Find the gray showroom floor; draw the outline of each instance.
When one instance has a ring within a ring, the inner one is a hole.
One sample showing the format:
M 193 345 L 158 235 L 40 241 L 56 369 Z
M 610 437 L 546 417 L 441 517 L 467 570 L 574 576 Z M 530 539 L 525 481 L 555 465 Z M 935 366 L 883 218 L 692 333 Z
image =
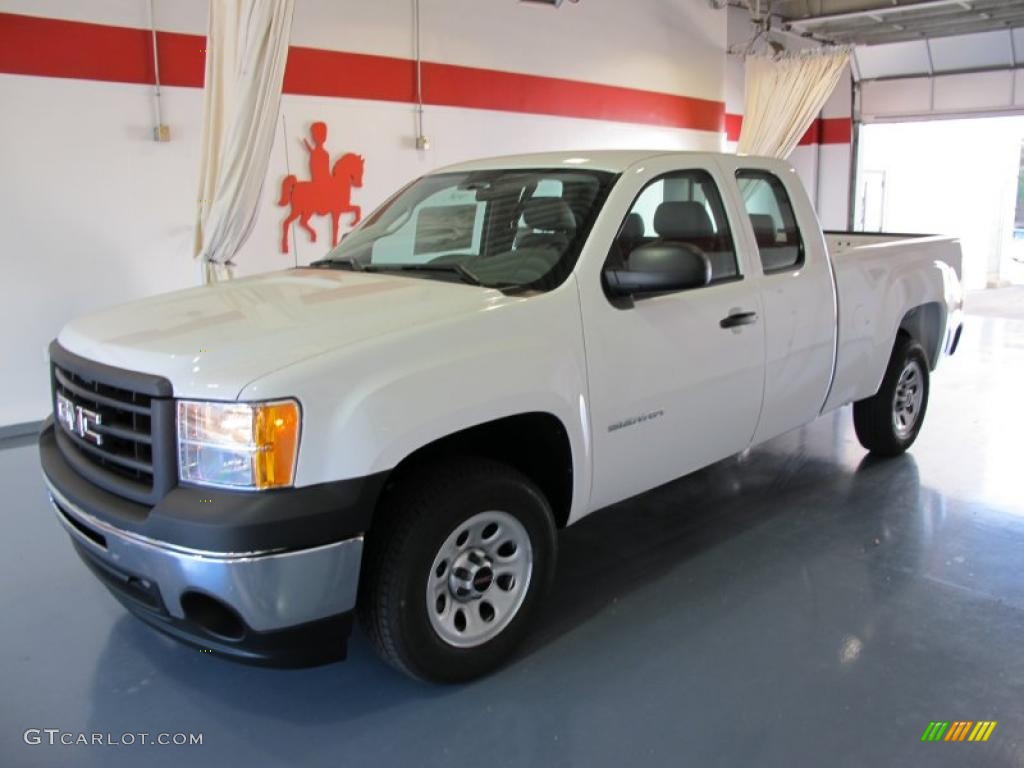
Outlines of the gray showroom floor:
M 557 585 L 531 642 L 510 666 L 487 680 L 461 687 L 433 687 L 408 681 L 377 662 L 360 635 L 344 663 L 299 672 L 250 668 L 199 653 L 161 637 L 124 612 L 77 560 L 49 510 L 29 440 L 0 451 L 4 528 L 0 575 L 2 694 L 0 698 L 0 765 L 31 765 L 632 766 L 868 766 L 881 765 L 1018 766 L 1024 763 L 1024 322 L 1020 310 L 1024 291 L 984 296 L 966 331 L 960 352 L 936 374 L 925 430 L 910 454 L 888 462 L 866 459 L 853 434 L 848 409 L 585 521 L 564 533 Z M 25 745 L 24 730 L 53 727 L 72 733 L 202 732 L 202 747 Z M 987 743 L 920 743 L 930 720 L 997 720 L 998 725 Z

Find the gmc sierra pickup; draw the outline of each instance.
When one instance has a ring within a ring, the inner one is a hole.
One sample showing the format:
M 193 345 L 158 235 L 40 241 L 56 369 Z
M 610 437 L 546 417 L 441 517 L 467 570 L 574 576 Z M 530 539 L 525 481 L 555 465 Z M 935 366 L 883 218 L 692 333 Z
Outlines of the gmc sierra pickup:
M 518 156 L 465 163 L 419 178 L 389 199 L 323 259 L 296 269 L 171 293 L 104 310 L 67 324 L 50 347 L 53 411 L 39 440 L 43 472 L 57 514 L 83 561 L 129 609 L 156 628 L 193 644 L 244 660 L 297 665 L 343 658 L 355 615 L 384 659 L 412 676 L 439 681 L 466 680 L 495 668 L 522 638 L 553 578 L 558 530 L 594 511 L 701 468 L 852 402 L 856 434 L 867 449 L 884 457 L 906 451 L 922 428 L 932 370 L 958 345 L 962 305 L 959 243 L 940 237 L 823 233 L 793 167 L 781 161 L 713 153 L 603 152 Z

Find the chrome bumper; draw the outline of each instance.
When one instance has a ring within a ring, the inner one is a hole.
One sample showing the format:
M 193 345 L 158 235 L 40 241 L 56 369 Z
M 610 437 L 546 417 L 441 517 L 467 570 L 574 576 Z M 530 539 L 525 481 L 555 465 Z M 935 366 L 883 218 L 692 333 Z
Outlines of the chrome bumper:
M 47 480 L 51 500 L 59 520 L 73 540 L 97 558 L 113 567 L 156 585 L 168 614 L 177 619 L 187 619 L 180 603 L 185 592 L 197 592 L 218 599 L 235 611 L 252 631 L 261 632 L 280 630 L 350 611 L 355 607 L 363 544 L 362 536 L 322 546 L 297 551 L 228 553 L 202 551 L 173 546 L 119 529 L 90 515 L 69 501 Z

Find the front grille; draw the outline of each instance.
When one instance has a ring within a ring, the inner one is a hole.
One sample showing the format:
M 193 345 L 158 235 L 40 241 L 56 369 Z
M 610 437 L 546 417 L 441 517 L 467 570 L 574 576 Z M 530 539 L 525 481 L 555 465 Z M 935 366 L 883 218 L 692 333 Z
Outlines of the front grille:
M 148 396 L 88 380 L 72 372 L 54 365 L 55 392 L 66 397 L 76 405 L 82 406 L 99 415 L 100 419 L 88 427 L 102 438 L 98 445 L 67 429 L 62 419 L 58 419 L 67 437 L 93 461 L 111 472 L 122 476 L 151 490 L 153 485 L 151 400 Z
M 157 396 L 165 392 L 170 395 L 170 383 L 160 377 L 148 376 L 87 361 L 57 347 L 51 349 L 54 412 L 60 449 L 79 473 L 108 490 L 136 501 L 154 503 L 175 483 L 173 404 L 172 398 Z M 66 397 L 63 415 L 59 404 Z

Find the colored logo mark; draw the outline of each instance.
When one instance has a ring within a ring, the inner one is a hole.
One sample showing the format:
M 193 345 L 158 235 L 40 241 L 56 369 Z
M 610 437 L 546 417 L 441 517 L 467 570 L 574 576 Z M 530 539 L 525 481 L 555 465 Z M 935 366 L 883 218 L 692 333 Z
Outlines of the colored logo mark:
M 931 721 L 922 735 L 921 741 L 988 741 L 998 721 Z
M 324 146 L 327 135 L 327 124 L 318 121 L 311 125 L 310 134 L 313 145 L 303 138 L 303 143 L 308 153 L 310 181 L 299 181 L 295 175 L 287 175 L 282 184 L 282 191 L 278 206 L 290 206 L 289 217 L 283 222 L 281 252 L 289 253 L 288 229 L 297 218 L 299 225 L 306 230 L 312 242 L 316 242 L 316 232 L 308 221 L 312 215 L 330 215 L 332 219 L 332 246 L 338 246 L 340 218 L 343 213 L 352 213 L 352 226 L 361 220 L 361 207 L 351 202 L 352 187 L 363 187 L 364 157 L 353 153 L 345 153 L 331 167 L 329 151 Z

